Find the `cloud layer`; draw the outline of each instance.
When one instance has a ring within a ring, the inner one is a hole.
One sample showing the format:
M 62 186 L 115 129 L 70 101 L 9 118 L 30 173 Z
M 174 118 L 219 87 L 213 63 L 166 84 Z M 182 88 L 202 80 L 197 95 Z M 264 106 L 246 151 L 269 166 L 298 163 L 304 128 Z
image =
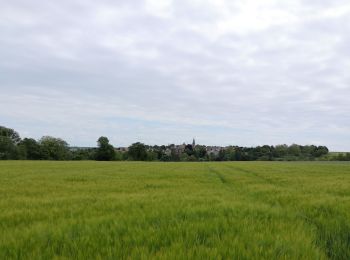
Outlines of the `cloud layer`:
M 108 1 L 75 0 L 49 1 L 0 1 L 0 124 L 15 128 L 24 136 L 54 135 L 64 138 L 72 145 L 95 145 L 95 140 L 101 135 L 109 136 L 114 145 L 119 146 L 141 141 L 151 144 L 181 143 L 195 137 L 199 143 L 224 145 L 231 144 L 243 145 L 276 144 L 282 143 L 323 144 L 337 151 L 350 151 L 350 48 L 350 5 L 348 1 L 284 1 L 270 0 L 261 2 L 256 0 L 234 1 L 225 0 L 159 1 L 154 0 Z

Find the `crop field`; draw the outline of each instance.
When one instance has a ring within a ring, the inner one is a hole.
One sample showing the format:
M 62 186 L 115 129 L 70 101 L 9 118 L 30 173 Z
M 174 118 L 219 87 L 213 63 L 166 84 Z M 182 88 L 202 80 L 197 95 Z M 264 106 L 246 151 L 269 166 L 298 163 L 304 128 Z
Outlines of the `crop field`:
M 313 162 L 257 162 L 189 163 L 85 162 L 4 161 L 0 163 L 0 259 L 285 259 L 350 259 L 350 163 Z

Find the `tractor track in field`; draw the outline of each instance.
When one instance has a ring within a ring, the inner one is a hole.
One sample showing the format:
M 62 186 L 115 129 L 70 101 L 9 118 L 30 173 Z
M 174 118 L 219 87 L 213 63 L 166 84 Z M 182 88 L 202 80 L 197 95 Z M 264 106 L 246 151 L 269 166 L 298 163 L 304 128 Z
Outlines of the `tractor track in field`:
M 222 173 L 215 169 L 209 166 L 208 167 L 208 168 L 210 172 L 215 174 L 221 182 L 221 183 L 226 184 L 227 184 L 228 181 L 227 180 L 222 174 Z
M 249 170 L 239 167 L 231 165 L 226 165 L 224 166 L 230 169 L 245 173 L 252 175 L 258 179 L 259 179 L 271 185 L 276 186 L 281 186 L 281 184 L 271 180 L 271 179 L 266 178 L 262 176 L 258 173 L 254 171 Z

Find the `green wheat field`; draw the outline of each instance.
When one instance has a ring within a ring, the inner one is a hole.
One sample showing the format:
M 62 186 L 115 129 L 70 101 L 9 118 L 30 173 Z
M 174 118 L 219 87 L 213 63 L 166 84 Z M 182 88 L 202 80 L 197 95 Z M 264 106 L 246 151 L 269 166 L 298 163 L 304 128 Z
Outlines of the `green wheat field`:
M 60 162 L 2 161 L 0 165 L 0 259 L 350 259 L 350 163 L 313 162 L 274 162 L 172 163 L 102 162 Z

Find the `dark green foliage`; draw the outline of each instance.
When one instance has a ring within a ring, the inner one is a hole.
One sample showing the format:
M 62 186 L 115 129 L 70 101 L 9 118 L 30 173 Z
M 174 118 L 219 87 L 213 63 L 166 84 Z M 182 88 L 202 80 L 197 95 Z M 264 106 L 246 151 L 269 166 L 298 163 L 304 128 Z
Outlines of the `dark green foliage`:
M 24 139 L 20 141 L 18 145 L 21 156 L 21 159 L 36 160 L 42 159 L 41 158 L 41 150 L 40 146 L 36 140 L 31 138 L 24 138 Z
M 12 129 L 4 127 L 5 126 L 0 126 L 0 160 L 14 159 L 18 159 L 19 155 L 18 150 L 16 145 L 21 141 L 20 137 L 18 133 Z
M 338 161 L 350 161 L 350 153 L 340 153 L 332 158 L 331 159 L 331 160 Z
M 274 150 L 273 153 L 274 157 L 279 158 L 281 158 L 287 155 L 288 151 L 288 146 L 284 144 L 285 145 L 276 145 Z
M 109 141 L 107 137 L 103 137 L 103 136 L 99 138 L 97 142 L 98 144 L 98 148 L 96 152 L 96 160 L 101 161 L 111 161 L 115 159 L 115 151 L 113 146 L 109 144 Z
M 14 143 L 9 137 L 5 136 L 0 136 L 0 159 L 4 160 L 13 159 L 17 159 L 17 151 L 16 147 Z
M 39 140 L 40 150 L 41 159 L 48 160 L 68 160 L 69 158 L 69 151 L 67 142 L 59 138 L 57 138 L 49 136 L 44 136 Z
M 296 157 L 300 155 L 301 153 L 301 149 L 299 145 L 294 144 L 288 147 L 288 154 L 292 156 L 296 156 Z
M 194 154 L 194 150 L 192 145 L 190 144 L 189 144 L 185 146 L 185 153 L 189 156 L 195 155 Z
M 320 157 L 320 156 L 328 154 L 329 151 L 327 147 L 323 146 L 319 146 L 315 149 L 314 156 L 316 157 Z
M 4 127 L 5 126 L 0 126 L 0 135 L 1 137 L 5 137 L 9 138 L 16 146 L 20 141 L 21 139 L 18 133 L 12 129 Z
M 168 154 L 163 154 L 161 158 L 160 157 L 160 161 L 165 161 L 163 162 L 171 161 L 172 161 L 172 160 L 171 156 L 167 155 Z
M 129 159 L 137 161 L 143 161 L 147 160 L 147 153 L 146 146 L 142 143 L 138 142 L 133 144 L 129 147 L 128 155 Z
M 194 153 L 195 157 L 199 159 L 199 160 L 202 159 L 206 159 L 207 157 L 206 158 L 207 154 L 206 147 L 201 145 L 197 145 L 194 150 Z
M 96 149 L 94 148 L 82 148 L 84 149 L 80 149 L 74 150 L 70 152 L 70 156 L 72 160 L 95 160 Z

